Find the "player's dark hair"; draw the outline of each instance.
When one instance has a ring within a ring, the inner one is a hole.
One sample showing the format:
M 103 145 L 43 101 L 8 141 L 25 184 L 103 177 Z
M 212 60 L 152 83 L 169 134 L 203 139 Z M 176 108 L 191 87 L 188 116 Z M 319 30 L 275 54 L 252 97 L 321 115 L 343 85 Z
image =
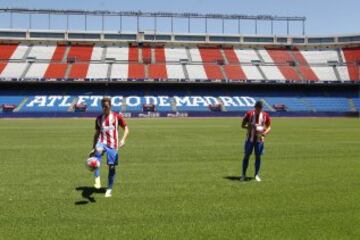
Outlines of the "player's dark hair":
M 111 98 L 109 97 L 103 97 L 101 101 L 101 103 L 103 106 L 105 102 L 108 102 L 111 107 Z
M 262 110 L 263 106 L 263 102 L 261 101 L 257 101 L 255 104 L 255 108 L 261 108 Z

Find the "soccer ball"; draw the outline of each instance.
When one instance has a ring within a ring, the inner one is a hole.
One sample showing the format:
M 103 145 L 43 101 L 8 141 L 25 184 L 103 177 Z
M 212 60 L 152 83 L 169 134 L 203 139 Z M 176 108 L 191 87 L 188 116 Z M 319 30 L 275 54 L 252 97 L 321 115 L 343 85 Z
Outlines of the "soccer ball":
M 264 127 L 262 125 L 258 125 L 256 126 L 256 130 L 259 134 L 260 133 L 264 132 Z
M 96 159 L 98 158 L 92 157 L 91 157 L 87 159 L 86 162 L 86 166 L 90 171 L 94 171 L 96 168 L 100 167 L 100 162 Z
M 264 137 L 262 135 L 265 130 L 264 126 L 260 125 L 256 125 L 256 135 L 259 137 Z

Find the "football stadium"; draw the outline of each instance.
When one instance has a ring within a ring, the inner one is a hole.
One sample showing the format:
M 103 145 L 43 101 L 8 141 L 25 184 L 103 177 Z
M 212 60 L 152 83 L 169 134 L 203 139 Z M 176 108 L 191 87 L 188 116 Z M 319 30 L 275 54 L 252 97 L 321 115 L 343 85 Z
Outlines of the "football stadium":
M 1 159 L 0 239 L 360 239 L 359 181 L 360 157 L 360 32 L 356 23 L 352 23 L 354 33 L 307 34 L 308 19 L 304 16 L 293 16 L 208 13 L 165 11 L 124 11 L 120 9 L 100 10 L 71 9 L 65 6 L 61 8 L 0 7 L 0 18 L 3 22 L 0 31 L 0 146 Z M 254 155 L 244 163 L 248 151 L 244 139 L 255 142 Z M 219 23 L 219 32 L 213 32 L 214 22 Z M 75 21 L 82 29 L 70 28 Z M 115 30 L 105 28 L 110 24 L 116 25 Z M 257 115 L 258 106 L 266 113 Z M 44 28 L 34 26 L 43 21 Z M 261 154 L 256 146 L 262 143 Z M 53 26 L 61 21 L 63 27 Z M 176 30 L 181 23 L 184 30 Z M 275 33 L 281 27 L 282 34 Z M 258 120 L 263 122 L 260 130 Z

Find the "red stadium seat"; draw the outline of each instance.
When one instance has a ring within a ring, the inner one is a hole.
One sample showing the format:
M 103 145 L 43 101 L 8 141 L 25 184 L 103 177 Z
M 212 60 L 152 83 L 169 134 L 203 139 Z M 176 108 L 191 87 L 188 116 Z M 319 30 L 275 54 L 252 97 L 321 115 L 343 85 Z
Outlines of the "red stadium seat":
M 145 65 L 143 64 L 134 63 L 130 63 L 128 66 L 128 76 L 129 78 L 138 79 L 144 79 L 145 77 Z
M 46 72 L 45 73 L 44 78 L 63 78 L 65 77 L 65 73 L 68 65 L 64 63 L 51 63 L 48 67 Z
M 359 67 L 358 65 L 360 61 L 360 49 L 359 47 L 357 48 L 344 48 L 343 51 L 345 59 L 345 61 L 347 64 L 350 80 L 355 81 L 359 81 Z
M 217 63 L 218 60 L 224 60 L 221 53 L 219 48 L 201 47 L 199 47 L 200 54 L 203 62 L 206 63 Z
M 222 73 L 219 65 L 205 64 L 204 63 L 204 68 L 208 79 L 225 79 L 225 78 Z
M 71 70 L 68 77 L 71 78 L 75 79 L 78 78 L 82 79 L 86 78 L 87 73 L 89 65 L 88 63 L 76 63 L 72 65 Z
M 161 63 L 157 64 L 150 64 L 149 67 L 149 76 L 147 77 L 154 79 L 167 79 L 167 74 L 166 65 L 164 63 Z

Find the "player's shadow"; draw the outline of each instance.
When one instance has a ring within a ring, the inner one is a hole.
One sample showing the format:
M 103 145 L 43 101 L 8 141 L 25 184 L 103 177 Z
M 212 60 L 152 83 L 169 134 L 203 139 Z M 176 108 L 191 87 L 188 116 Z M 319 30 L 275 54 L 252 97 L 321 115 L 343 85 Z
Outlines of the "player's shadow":
M 76 191 L 81 191 L 81 194 L 84 200 L 77 201 L 76 200 L 75 205 L 82 205 L 90 203 L 95 203 L 96 201 L 94 197 L 92 195 L 95 193 L 100 193 L 104 194 L 106 192 L 106 188 L 103 188 L 97 189 L 93 187 L 86 186 L 76 187 Z
M 229 180 L 230 181 L 240 181 L 240 176 L 226 176 L 222 178 Z M 254 179 L 254 177 L 247 177 L 246 176 L 245 181 L 250 181 Z

